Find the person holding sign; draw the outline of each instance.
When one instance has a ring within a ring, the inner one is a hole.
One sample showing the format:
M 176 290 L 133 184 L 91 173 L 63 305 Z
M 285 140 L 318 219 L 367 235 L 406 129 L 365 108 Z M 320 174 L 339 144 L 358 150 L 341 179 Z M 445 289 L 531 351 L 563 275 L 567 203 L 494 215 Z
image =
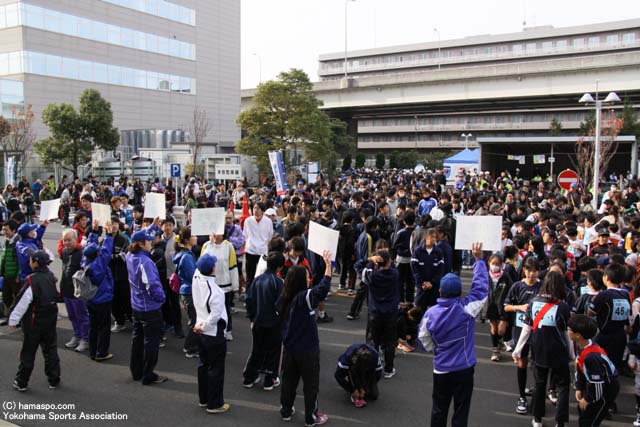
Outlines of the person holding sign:
M 516 312 L 513 338 L 517 343 L 525 323 L 525 313 L 529 306 L 530 301 L 536 296 L 540 288 L 541 284 L 538 278 L 540 267 L 537 259 L 533 257 L 528 257 L 523 264 L 524 279 L 513 284 L 505 300 L 504 305 L 505 312 Z M 528 413 L 528 402 L 526 396 L 526 387 L 529 345 L 523 345 L 517 363 L 517 378 L 519 393 L 520 396 L 516 408 L 516 413 L 524 415 Z
M 426 352 L 434 351 L 431 427 L 443 427 L 447 425 L 448 411 L 452 398 L 454 402 L 454 411 L 451 425 L 456 426 L 466 426 L 470 408 L 473 389 L 474 373 L 476 358 L 474 341 L 475 327 L 475 319 L 482 309 L 487 298 L 489 285 L 487 267 L 482 258 L 482 243 L 472 243 L 472 255 L 476 260 L 473 270 L 472 286 L 469 294 L 462 298 L 462 285 L 459 276 L 451 273 L 445 275 L 440 282 L 438 302 L 426 312 L 418 328 L 418 337 Z
M 545 398 L 547 379 L 550 373 L 557 392 L 558 398 L 556 406 L 556 426 L 563 427 L 569 418 L 569 394 L 570 376 L 569 363 L 574 357 L 573 347 L 568 335 L 567 326 L 571 313 L 571 308 L 564 301 L 567 291 L 562 273 L 549 270 L 537 296 L 532 299 L 526 310 L 524 326 L 513 354 L 513 358 L 516 363 L 520 360 L 521 352 L 531 337 L 530 343 L 531 353 L 535 363 L 534 369 L 535 387 L 533 401 L 533 427 L 542 427 L 542 418 L 545 412 Z

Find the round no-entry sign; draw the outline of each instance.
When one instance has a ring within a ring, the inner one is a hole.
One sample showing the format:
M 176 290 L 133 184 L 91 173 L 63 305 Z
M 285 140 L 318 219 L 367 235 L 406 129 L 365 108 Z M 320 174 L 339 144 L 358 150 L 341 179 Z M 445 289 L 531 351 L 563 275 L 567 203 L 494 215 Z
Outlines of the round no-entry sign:
M 579 182 L 579 178 L 578 174 L 574 171 L 569 169 L 566 169 L 558 174 L 557 180 L 558 186 L 566 190 L 570 189 L 571 184 Z

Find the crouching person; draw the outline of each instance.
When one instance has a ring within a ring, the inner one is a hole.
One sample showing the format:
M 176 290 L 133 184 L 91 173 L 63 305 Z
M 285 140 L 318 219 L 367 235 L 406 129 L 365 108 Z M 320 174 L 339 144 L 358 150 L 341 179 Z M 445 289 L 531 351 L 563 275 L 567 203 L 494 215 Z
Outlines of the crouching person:
M 17 325 L 21 322 L 23 332 L 23 343 L 20 355 L 20 362 L 13 386 L 20 392 L 26 391 L 29 380 L 34 367 L 35 357 L 38 347 L 42 348 L 45 365 L 45 372 L 51 389 L 55 389 L 60 381 L 60 362 L 57 350 L 57 343 L 56 328 L 58 309 L 56 303 L 57 292 L 56 285 L 56 279 L 47 266 L 51 261 L 45 250 L 31 251 L 29 265 L 33 272 L 26 277 L 25 285 L 18 295 L 16 304 L 9 317 L 9 331 L 15 331 Z M 29 321 L 20 322 L 24 318 Z
M 367 405 L 367 401 L 373 401 L 378 399 L 378 382 L 382 375 L 383 367 L 378 353 L 371 345 L 365 344 L 353 344 L 339 357 L 337 369 L 335 373 L 335 377 L 339 385 L 350 394 L 351 401 L 355 407 L 361 408 Z
M 225 361 L 227 346 L 225 337 L 228 319 L 225 303 L 225 294 L 216 283 L 214 274 L 217 260 L 215 256 L 205 253 L 197 260 L 197 269 L 192 280 L 192 295 L 197 317 L 193 332 L 198 335 L 199 345 L 198 387 L 199 397 L 199 405 L 206 408 L 207 413 L 213 414 L 226 412 L 230 408 L 229 404 L 224 402 L 223 392 L 224 388 Z

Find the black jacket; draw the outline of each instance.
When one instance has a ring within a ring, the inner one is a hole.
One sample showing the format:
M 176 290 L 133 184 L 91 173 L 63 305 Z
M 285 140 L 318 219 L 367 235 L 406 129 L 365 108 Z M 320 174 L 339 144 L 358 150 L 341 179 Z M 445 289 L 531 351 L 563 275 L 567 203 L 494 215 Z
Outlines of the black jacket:
M 49 327 L 57 321 L 58 308 L 56 303 L 57 297 L 56 279 L 54 275 L 47 267 L 35 269 L 34 273 L 29 275 L 18 297 L 18 302 L 27 289 L 31 288 L 33 299 L 27 310 L 22 318 L 22 325 L 24 330 L 28 330 L 34 328 L 40 328 Z
M 168 281 L 167 270 L 167 265 L 165 256 L 166 246 L 166 242 L 163 238 L 160 241 L 154 244 L 151 250 L 150 254 L 151 258 L 154 262 L 158 270 L 161 282 L 164 284 Z
M 128 282 L 128 275 L 125 258 L 129 244 L 127 237 L 126 237 L 119 232 L 114 237 L 112 234 L 113 240 L 113 251 L 109 265 L 110 268 L 113 274 L 114 282 Z
M 280 325 L 279 313 L 276 304 L 283 288 L 283 282 L 274 272 L 267 270 L 265 273 L 255 278 L 248 290 L 246 298 L 246 308 L 251 322 L 260 327 L 272 327 Z
M 412 235 L 415 229 L 414 227 L 406 227 L 397 232 L 392 247 L 393 251 L 397 256 L 410 258 L 412 256 L 410 248 L 411 241 Z
M 74 298 L 74 287 L 72 279 L 73 275 L 81 268 L 82 252 L 82 248 L 76 248 L 71 252 L 66 249 L 63 249 L 61 256 L 63 266 L 62 269 L 62 274 L 60 284 L 60 289 L 61 293 L 64 298 Z

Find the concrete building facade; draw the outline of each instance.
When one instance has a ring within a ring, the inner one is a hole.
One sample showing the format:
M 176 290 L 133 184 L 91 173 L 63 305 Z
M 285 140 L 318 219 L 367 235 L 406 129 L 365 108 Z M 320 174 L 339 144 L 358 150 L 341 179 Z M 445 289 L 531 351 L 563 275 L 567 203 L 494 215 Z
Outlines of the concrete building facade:
M 235 120 L 240 108 L 240 2 L 233 0 L 147 0 L 0 0 L 0 78 L 22 82 L 24 102 L 31 105 L 38 119 L 35 125 L 38 139 L 46 137 L 49 133 L 39 119 L 44 108 L 50 103 L 65 102 L 75 104 L 84 89 L 95 88 L 110 101 L 114 115 L 114 124 L 121 132 L 121 151 L 125 157 L 133 156 L 142 149 L 170 148 L 172 142 L 187 141 L 194 109 L 206 110 L 211 129 L 206 138 L 203 153 L 231 152 L 240 135 Z
M 463 149 L 467 141 L 461 135 L 470 133 L 469 148 L 477 148 L 476 138 L 524 138 L 550 136 L 550 121 L 555 118 L 561 122 L 562 130 L 559 136 L 575 136 L 582 121 L 594 107 L 577 103 L 583 93 L 590 92 L 595 96 L 596 84 L 602 98 L 611 90 L 640 110 L 640 19 L 628 20 L 565 28 L 541 27 L 529 28 L 517 33 L 469 37 L 462 39 L 348 52 L 346 79 L 344 52 L 321 55 L 319 61 L 319 81 L 314 86 L 314 91 L 330 115 L 345 120 L 361 151 L 370 154 L 399 150 L 438 151 Z M 254 90 L 245 90 L 242 108 L 250 106 Z M 623 105 L 615 105 L 607 108 L 619 111 Z M 506 154 L 502 162 L 508 165 Z

